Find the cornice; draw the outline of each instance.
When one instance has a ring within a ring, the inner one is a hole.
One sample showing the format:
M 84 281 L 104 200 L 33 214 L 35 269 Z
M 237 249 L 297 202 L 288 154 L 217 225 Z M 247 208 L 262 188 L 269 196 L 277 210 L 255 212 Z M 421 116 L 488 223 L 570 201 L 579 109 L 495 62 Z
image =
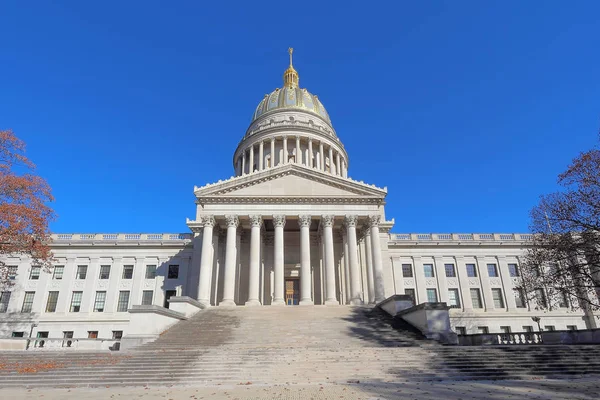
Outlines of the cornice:
M 202 196 L 201 200 L 197 200 L 197 203 L 206 204 L 238 204 L 242 203 L 247 204 L 331 204 L 365 204 L 384 205 L 384 200 L 380 197 L 356 197 L 352 196 L 344 197 L 296 197 L 292 196 L 288 197 L 278 196 L 274 196 L 270 197 L 264 196 L 259 197 L 255 196 L 230 196 L 224 197 L 223 196 Z

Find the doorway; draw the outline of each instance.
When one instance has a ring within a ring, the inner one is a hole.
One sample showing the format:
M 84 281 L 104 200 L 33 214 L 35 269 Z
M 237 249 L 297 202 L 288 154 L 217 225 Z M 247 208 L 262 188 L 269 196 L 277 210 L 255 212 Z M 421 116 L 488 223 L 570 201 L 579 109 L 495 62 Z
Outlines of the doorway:
M 299 287 L 300 283 L 300 280 L 296 278 L 285 278 L 285 299 L 286 305 L 298 305 L 300 297 L 300 291 Z

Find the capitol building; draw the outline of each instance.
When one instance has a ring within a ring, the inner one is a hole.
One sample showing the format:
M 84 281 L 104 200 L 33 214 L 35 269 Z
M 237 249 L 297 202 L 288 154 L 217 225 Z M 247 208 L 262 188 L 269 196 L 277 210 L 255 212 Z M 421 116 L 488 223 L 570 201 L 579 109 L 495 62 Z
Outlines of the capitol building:
M 515 233 L 394 233 L 394 219 L 385 214 L 387 189 L 350 178 L 351 160 L 321 99 L 300 86 L 299 73 L 294 69 L 290 50 L 290 64 L 283 74 L 283 85 L 261 99 L 253 112 L 251 122 L 232 156 L 234 176 L 194 188 L 196 207 L 195 218 L 187 220 L 188 233 L 100 234 L 52 234 L 53 270 L 45 271 L 25 257 L 5 257 L 13 285 L 2 288 L 0 300 L 0 338 L 20 337 L 57 338 L 119 338 L 131 335 L 154 335 L 186 313 L 182 304 L 200 309 L 208 307 L 279 307 L 284 314 L 287 307 L 343 307 L 376 304 L 396 294 L 410 296 L 415 303 L 447 303 L 452 329 L 458 334 L 522 332 L 544 330 L 578 330 L 595 327 L 593 314 L 575 308 L 571 298 L 559 299 L 555 308 L 542 289 L 536 301 L 528 300 L 519 289 L 520 266 L 530 235 Z

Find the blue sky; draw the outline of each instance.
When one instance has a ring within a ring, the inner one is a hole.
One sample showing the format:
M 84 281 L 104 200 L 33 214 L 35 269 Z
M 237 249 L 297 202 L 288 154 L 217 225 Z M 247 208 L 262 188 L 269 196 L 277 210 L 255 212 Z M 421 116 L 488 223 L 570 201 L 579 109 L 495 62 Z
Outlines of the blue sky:
M 349 155 L 351 177 L 388 188 L 386 217 L 396 219 L 395 232 L 508 232 L 528 230 L 529 212 L 540 194 L 556 190 L 556 177 L 577 153 L 595 145 L 600 124 L 600 3 L 552 1 L 299 2 L 98 1 L 3 1 L 0 5 L 0 129 L 12 128 L 28 145 L 28 154 L 53 188 L 58 219 L 51 226 L 55 232 L 186 232 L 185 217 L 195 217 L 193 186 L 228 178 L 233 173 L 232 155 L 263 95 L 282 85 L 281 76 L 287 65 L 287 47 L 294 46 L 294 64 L 300 75 L 300 85 L 321 98 Z

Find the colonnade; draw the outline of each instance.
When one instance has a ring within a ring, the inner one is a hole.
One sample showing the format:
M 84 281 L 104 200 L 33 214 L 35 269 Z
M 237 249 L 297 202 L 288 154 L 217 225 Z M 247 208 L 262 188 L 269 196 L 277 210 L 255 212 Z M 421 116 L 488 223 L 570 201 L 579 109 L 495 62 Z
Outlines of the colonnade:
M 368 227 L 368 252 L 370 256 L 367 262 L 369 299 L 373 299 L 377 302 L 384 300 L 383 266 L 379 236 L 379 215 L 360 217 L 356 215 L 345 215 L 343 219 L 343 227 L 346 235 L 349 270 L 349 303 L 355 305 L 363 303 L 362 295 L 361 274 L 358 255 L 357 226 L 358 222 L 366 222 Z M 334 240 L 333 229 L 336 219 L 335 215 L 321 215 L 319 219 L 319 229 L 323 251 L 322 256 L 324 275 L 324 305 L 339 305 L 336 291 L 336 269 L 334 255 Z M 240 215 L 225 215 L 224 219 L 226 226 L 225 261 L 224 265 L 222 299 L 218 304 L 224 306 L 235 306 L 237 244 L 236 240 L 237 232 L 240 222 Z M 248 297 L 244 304 L 249 306 L 260 305 L 261 242 L 263 215 L 241 216 L 247 218 L 250 225 L 250 244 L 248 268 Z M 311 305 L 315 303 L 312 291 L 310 229 L 313 217 L 309 215 L 292 216 L 298 222 L 300 233 L 300 305 Z M 206 305 L 210 305 L 211 275 L 214 253 L 212 247 L 213 229 L 216 223 L 215 216 L 207 215 L 202 218 L 202 234 L 198 294 L 198 301 Z M 287 220 L 286 215 L 274 215 L 270 216 L 274 229 L 273 263 L 272 268 L 274 276 L 272 305 L 285 305 L 284 236 L 284 228 Z
M 293 137 L 284 136 L 280 138 L 273 137 L 254 143 L 242 151 L 240 156 L 236 159 L 235 164 L 236 173 L 238 176 L 243 175 L 256 171 L 261 171 L 279 165 L 294 163 L 304 165 L 310 168 L 314 168 L 335 175 L 347 177 L 347 162 L 345 156 L 332 146 L 323 141 L 315 141 L 311 138 L 305 138 L 297 135 Z M 295 140 L 295 147 L 292 148 L 291 154 L 287 142 Z M 274 157 L 279 154 L 279 150 L 283 150 L 280 156 Z M 264 146 L 270 146 L 267 150 Z

